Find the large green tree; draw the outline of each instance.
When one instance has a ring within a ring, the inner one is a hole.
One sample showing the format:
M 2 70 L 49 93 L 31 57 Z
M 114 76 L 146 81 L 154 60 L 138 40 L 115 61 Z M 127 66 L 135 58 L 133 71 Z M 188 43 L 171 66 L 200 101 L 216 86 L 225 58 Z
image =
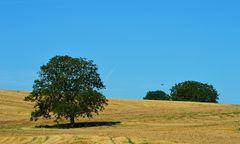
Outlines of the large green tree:
M 71 126 L 74 126 L 75 122 L 75 118 L 80 117 L 92 117 L 94 113 L 98 114 L 99 111 L 102 111 L 107 104 L 107 100 L 98 90 L 105 88 L 103 82 L 101 81 L 97 66 L 93 62 L 93 61 L 82 58 L 74 58 L 67 56 L 54 56 L 46 65 L 40 66 L 39 79 L 35 80 L 33 87 L 33 90 L 29 96 L 25 97 L 25 100 L 28 101 L 35 102 L 35 110 L 31 114 L 31 120 L 38 120 L 39 117 L 50 118 L 55 117 L 56 121 L 63 118 L 70 119 Z
M 205 102 L 210 102 L 217 103 L 218 98 L 218 94 L 219 95 L 217 91 L 213 86 L 208 84 L 195 81 L 184 81 L 186 82 L 179 83 L 172 87 L 171 90 L 171 98 L 172 100 L 181 101 L 188 101 Z

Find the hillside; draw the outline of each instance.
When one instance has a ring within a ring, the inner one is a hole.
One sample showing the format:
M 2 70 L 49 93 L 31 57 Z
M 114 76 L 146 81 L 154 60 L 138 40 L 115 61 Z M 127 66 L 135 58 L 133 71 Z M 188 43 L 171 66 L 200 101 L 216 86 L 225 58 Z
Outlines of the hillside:
M 143 143 L 141 144 L 154 143 L 170 144 L 191 143 L 199 144 L 203 143 L 230 144 L 240 144 L 240 105 L 209 104 L 205 103 L 179 102 L 157 101 L 130 100 L 122 99 L 109 99 L 109 104 L 104 112 L 101 112 L 100 115 L 96 116 L 92 119 L 79 119 L 79 128 L 69 129 L 63 129 L 54 127 L 50 127 L 55 124 L 52 120 L 42 120 L 35 122 L 30 122 L 29 119 L 33 104 L 31 103 L 24 102 L 23 99 L 29 93 L 21 91 L 0 90 L 0 143 L 5 144 L 12 144 L 16 143 L 28 144 L 39 143 L 54 144 L 68 144 L 83 143 L 90 144 L 94 143 L 115 144 L 127 143 L 131 144 Z M 48 125 L 48 127 L 44 127 L 44 125 Z

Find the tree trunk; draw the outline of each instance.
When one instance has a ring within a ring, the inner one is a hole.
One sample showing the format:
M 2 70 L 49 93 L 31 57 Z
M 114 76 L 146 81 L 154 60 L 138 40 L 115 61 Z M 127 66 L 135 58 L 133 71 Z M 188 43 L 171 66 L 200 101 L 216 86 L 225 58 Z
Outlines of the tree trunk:
M 73 116 L 71 116 L 70 119 L 71 127 L 74 127 L 75 125 L 75 120 Z

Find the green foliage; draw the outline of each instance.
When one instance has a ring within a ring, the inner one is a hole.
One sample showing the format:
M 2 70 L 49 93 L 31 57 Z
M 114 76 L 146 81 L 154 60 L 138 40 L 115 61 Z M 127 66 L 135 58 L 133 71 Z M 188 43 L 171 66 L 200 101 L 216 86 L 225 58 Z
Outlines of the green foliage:
M 34 110 L 31 115 L 31 120 L 36 120 L 40 117 L 48 118 L 52 118 L 53 115 L 57 121 L 58 120 L 64 117 L 71 120 L 71 124 L 74 124 L 74 118 L 79 117 L 92 117 L 93 113 L 97 113 L 102 110 L 103 110 L 105 105 L 107 105 L 107 100 L 98 90 L 105 88 L 103 84 L 97 71 L 98 69 L 96 65 L 92 63 L 94 62 L 83 58 L 74 58 L 67 56 L 54 56 L 46 65 L 40 66 L 39 79 L 34 81 L 33 90 L 29 96 L 25 97 L 25 100 L 28 101 L 35 102 Z
M 194 81 L 187 81 L 177 84 L 171 88 L 171 99 L 177 101 L 188 101 L 205 102 L 210 102 L 217 103 L 218 97 L 218 93 L 215 88 L 211 85 L 198 82 Z
M 128 139 L 128 144 L 135 144 L 130 138 L 126 138 Z
M 149 91 L 143 99 L 150 100 L 169 100 L 170 98 L 170 96 L 163 91 L 159 90 L 155 91 Z

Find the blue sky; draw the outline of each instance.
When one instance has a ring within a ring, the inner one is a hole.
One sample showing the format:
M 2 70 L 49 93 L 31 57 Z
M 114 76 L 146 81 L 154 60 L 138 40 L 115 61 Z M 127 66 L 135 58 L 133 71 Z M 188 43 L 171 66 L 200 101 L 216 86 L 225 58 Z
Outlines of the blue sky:
M 212 84 L 220 92 L 220 103 L 240 103 L 240 93 L 239 88 L 240 84 L 240 60 L 239 56 L 240 52 L 240 2 L 236 0 L 203 0 L 199 1 L 185 0 L 123 0 L 119 1 L 107 0 L 91 0 L 87 1 L 69 0 L 0 0 L 0 89 L 8 89 L 31 90 L 33 80 L 38 78 L 37 75 L 40 66 L 47 63 L 50 58 L 56 55 L 69 55 L 75 57 L 84 57 L 93 60 L 98 65 L 100 74 L 107 88 L 103 92 L 107 97 L 122 98 L 130 98 L 139 99 L 145 96 L 147 91 L 161 89 L 167 92 L 175 84 L 187 80 L 194 80 Z

